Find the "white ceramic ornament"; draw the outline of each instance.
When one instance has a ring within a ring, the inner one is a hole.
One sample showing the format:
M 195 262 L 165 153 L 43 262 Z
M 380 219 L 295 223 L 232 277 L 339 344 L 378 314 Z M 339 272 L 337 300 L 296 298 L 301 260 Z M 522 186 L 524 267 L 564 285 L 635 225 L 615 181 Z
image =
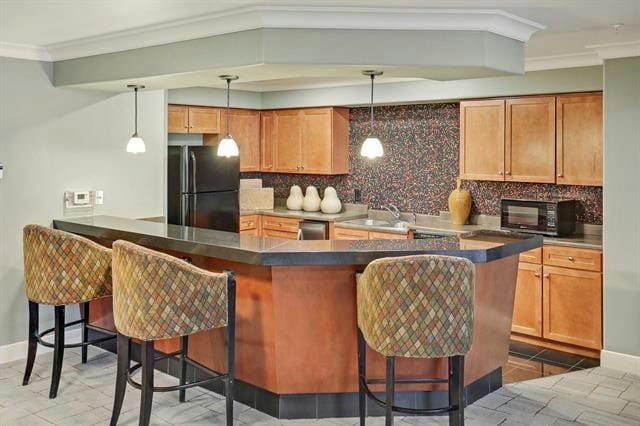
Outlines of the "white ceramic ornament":
M 340 213 L 342 206 L 336 191 L 333 187 L 330 186 L 325 189 L 324 193 L 324 197 L 322 201 L 320 206 L 323 213 L 331 214 Z
M 304 211 L 312 212 L 316 212 L 320 210 L 321 199 L 317 190 L 316 186 L 307 186 L 305 194 L 302 207 Z
M 292 210 L 301 210 L 303 205 L 303 201 L 304 197 L 301 187 L 297 185 L 293 185 L 290 190 L 290 194 L 286 201 L 287 209 Z

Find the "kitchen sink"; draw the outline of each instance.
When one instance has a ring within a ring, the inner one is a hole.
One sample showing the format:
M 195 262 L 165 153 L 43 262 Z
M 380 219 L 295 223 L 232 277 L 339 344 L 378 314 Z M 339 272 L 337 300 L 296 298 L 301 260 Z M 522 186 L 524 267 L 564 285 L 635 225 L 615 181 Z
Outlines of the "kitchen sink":
M 400 220 L 391 222 L 387 225 L 385 226 L 391 227 L 397 229 L 405 229 L 409 227 L 410 225 L 410 223 L 405 221 L 401 221 Z
M 355 225 L 368 226 L 375 226 L 386 227 L 390 226 L 390 222 L 381 220 L 369 219 L 353 219 L 355 220 L 350 220 L 343 222 L 346 223 Z

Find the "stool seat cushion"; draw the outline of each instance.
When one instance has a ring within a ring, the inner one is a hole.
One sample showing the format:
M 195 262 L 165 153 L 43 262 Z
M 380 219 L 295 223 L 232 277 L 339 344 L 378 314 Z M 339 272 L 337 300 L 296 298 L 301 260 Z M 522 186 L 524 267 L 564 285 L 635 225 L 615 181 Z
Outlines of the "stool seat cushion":
M 114 285 L 113 303 L 114 321 L 117 331 L 126 336 L 148 341 L 189 335 L 204 330 L 226 326 L 228 317 L 227 306 L 227 275 L 223 273 L 214 273 L 196 267 L 180 259 L 142 247 L 132 243 L 120 240 L 113 243 L 113 263 Z
M 112 295 L 111 250 L 85 238 L 66 232 L 38 225 L 26 225 L 23 230 L 25 283 L 26 297 L 33 302 L 52 305 L 64 305 L 80 303 Z
M 425 358 L 448 357 L 467 354 L 471 346 L 473 326 L 474 264 L 466 259 L 448 256 L 419 255 L 403 257 L 378 259 L 369 264 L 357 283 L 357 320 L 366 342 L 374 350 L 386 356 Z

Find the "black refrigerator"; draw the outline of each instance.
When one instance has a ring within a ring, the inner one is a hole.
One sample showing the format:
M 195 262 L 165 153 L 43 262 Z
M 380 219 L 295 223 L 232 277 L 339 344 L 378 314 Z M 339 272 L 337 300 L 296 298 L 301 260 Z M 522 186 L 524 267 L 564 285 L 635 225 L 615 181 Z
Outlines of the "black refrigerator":
M 238 197 L 240 173 L 239 164 L 239 157 L 217 157 L 217 148 L 213 146 L 169 146 L 168 153 L 168 223 L 196 227 L 232 232 L 239 232 L 239 201 Z

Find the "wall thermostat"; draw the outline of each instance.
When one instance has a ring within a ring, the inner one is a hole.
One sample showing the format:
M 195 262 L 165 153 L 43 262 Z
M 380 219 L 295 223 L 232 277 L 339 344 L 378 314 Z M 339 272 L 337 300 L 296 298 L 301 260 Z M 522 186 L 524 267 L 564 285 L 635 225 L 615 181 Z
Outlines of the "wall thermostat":
M 93 207 L 94 202 L 93 198 L 93 191 L 87 190 L 82 190 L 78 191 L 65 191 L 65 208 L 68 209 L 87 207 Z

